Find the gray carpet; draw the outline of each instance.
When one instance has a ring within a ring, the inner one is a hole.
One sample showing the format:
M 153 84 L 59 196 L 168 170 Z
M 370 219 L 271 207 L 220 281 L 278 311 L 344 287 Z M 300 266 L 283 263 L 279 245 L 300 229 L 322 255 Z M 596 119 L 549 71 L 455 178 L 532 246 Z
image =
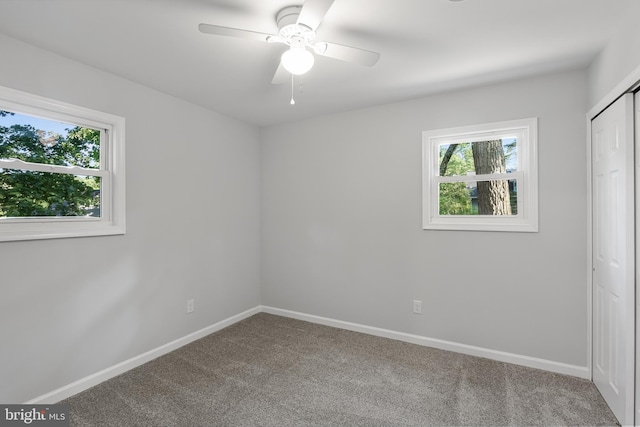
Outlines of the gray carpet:
M 377 337 L 267 314 L 260 313 L 65 400 L 70 406 L 72 426 L 340 426 L 551 425 L 618 425 L 615 418 L 592 383 L 581 379 Z

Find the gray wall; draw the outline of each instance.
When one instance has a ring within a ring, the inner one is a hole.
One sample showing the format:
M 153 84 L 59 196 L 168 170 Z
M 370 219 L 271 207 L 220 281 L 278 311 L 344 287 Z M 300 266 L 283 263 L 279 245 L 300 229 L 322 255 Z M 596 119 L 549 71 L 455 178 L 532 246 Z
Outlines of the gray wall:
M 585 114 L 587 107 L 586 71 L 575 71 L 461 91 L 262 129 L 262 300 L 264 305 L 392 330 L 586 367 L 587 363 L 586 176 Z M 539 117 L 539 233 L 427 231 L 421 230 L 421 132 L 426 130 L 523 118 Z M 423 315 L 411 314 L 411 300 L 423 300 Z
M 24 402 L 236 314 L 259 305 L 259 145 L 257 129 L 215 113 L 5 37 L 0 37 L 0 52 L 2 59 L 1 85 L 126 117 L 127 193 L 127 234 L 122 236 L 0 243 L 0 402 Z M 195 298 L 196 312 L 186 315 L 186 298 Z
M 640 25 L 638 21 L 640 14 L 640 2 L 636 1 L 632 3 L 622 22 L 618 25 L 609 42 L 600 53 L 589 69 L 589 107 L 593 106 L 612 90 L 626 77 L 638 67 L 640 67 Z

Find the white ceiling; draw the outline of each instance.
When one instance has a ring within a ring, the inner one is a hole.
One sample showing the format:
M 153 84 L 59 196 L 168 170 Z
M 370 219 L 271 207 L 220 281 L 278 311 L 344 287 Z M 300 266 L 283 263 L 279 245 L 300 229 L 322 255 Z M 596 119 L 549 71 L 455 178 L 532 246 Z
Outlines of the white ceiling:
M 604 45 L 633 0 L 467 0 L 455 2 L 448 0 L 336 0 L 318 29 L 318 39 L 380 52 L 382 57 L 374 67 L 369 68 L 318 56 L 314 68 L 302 78 L 303 90 L 299 92 L 300 79 L 296 79 L 296 106 L 289 105 L 291 84 L 272 85 L 271 80 L 285 46 L 202 34 L 197 27 L 201 22 L 268 33 L 276 33 L 275 15 L 282 7 L 303 3 L 299 0 L 1 0 L 0 5 L 0 32 L 7 35 L 247 122 L 261 126 L 422 96 L 432 93 L 540 73 L 586 66 Z

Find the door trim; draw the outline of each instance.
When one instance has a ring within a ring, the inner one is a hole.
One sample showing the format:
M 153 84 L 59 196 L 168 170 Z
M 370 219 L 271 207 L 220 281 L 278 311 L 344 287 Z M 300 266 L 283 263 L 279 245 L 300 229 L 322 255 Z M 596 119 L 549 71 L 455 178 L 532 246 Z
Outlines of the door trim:
M 640 292 L 639 288 L 640 284 L 640 88 L 636 88 L 634 96 L 634 115 L 633 119 L 635 124 L 634 133 L 635 165 L 634 163 L 635 181 L 635 246 L 636 250 L 635 257 L 635 291 L 636 291 L 634 304 L 635 312 L 635 323 L 636 327 L 635 332 L 635 390 L 634 394 L 635 409 L 634 413 L 635 421 L 635 425 L 640 424 Z

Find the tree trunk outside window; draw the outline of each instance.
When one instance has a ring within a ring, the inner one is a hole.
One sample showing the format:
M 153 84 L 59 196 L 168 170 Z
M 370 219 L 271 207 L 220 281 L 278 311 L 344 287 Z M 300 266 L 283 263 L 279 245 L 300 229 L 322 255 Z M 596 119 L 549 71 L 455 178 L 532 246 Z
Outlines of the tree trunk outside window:
M 497 180 L 493 181 L 477 181 L 478 208 L 478 214 L 483 215 L 511 215 L 511 210 L 508 180 Z M 476 174 L 479 175 L 483 174 L 506 173 L 505 156 L 501 140 L 493 140 L 479 142 L 472 144 L 472 150 Z

